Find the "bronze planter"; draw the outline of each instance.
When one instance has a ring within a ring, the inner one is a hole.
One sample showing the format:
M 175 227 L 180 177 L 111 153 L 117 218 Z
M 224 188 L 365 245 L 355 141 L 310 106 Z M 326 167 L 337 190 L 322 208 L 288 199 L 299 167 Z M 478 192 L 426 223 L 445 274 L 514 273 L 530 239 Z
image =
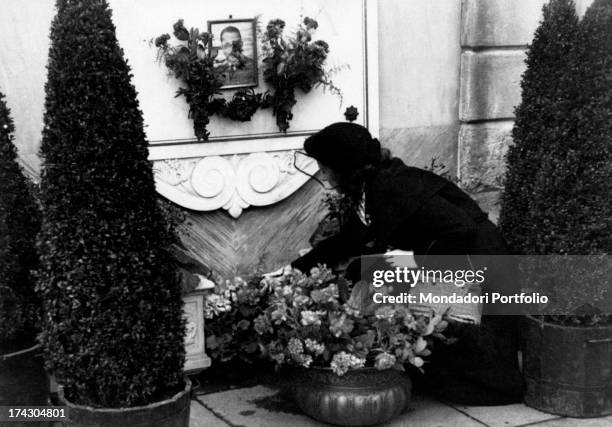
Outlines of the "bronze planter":
M 529 316 L 524 319 L 523 335 L 523 369 L 526 382 L 525 401 L 527 405 L 543 411 L 564 416 L 584 418 L 589 417 L 599 417 L 612 414 L 612 326 L 600 327 L 570 327 L 544 322 L 540 319 Z
M 326 423 L 347 426 L 367 426 L 387 422 L 399 415 L 405 410 L 410 400 L 411 390 L 411 382 L 407 375 L 393 369 L 380 371 L 373 368 L 366 368 L 348 371 L 344 376 L 338 376 L 328 368 L 299 369 L 292 381 L 292 393 L 296 403 L 308 416 Z
M 185 386 L 183 390 L 169 399 L 144 406 L 125 408 L 96 408 L 74 404 L 66 400 L 61 385 L 59 389 L 60 402 L 69 407 L 69 419 L 65 425 L 73 427 L 189 427 L 190 404 L 191 394 L 191 381 L 185 377 Z

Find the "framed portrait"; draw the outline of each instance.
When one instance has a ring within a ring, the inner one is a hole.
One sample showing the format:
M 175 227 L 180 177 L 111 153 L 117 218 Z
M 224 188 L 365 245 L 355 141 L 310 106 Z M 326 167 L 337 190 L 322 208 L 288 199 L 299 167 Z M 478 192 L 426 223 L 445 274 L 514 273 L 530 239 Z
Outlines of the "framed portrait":
M 214 61 L 214 66 L 222 69 L 225 81 L 221 89 L 232 89 L 244 87 L 253 87 L 258 85 L 258 76 L 256 26 L 255 19 L 229 19 L 208 21 L 208 32 L 212 35 L 211 46 L 211 55 Z

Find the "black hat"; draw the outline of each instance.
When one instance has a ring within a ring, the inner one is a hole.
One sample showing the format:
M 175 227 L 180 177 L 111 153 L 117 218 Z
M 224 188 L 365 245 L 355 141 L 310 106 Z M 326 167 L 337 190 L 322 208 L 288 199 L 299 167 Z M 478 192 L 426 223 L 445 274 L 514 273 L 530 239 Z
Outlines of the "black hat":
M 328 126 L 305 140 L 304 149 L 307 154 L 327 166 L 339 172 L 352 172 L 360 169 L 367 165 L 378 165 L 381 160 L 381 147 L 379 141 L 371 136 L 367 128 L 357 124 L 345 122 L 339 122 Z

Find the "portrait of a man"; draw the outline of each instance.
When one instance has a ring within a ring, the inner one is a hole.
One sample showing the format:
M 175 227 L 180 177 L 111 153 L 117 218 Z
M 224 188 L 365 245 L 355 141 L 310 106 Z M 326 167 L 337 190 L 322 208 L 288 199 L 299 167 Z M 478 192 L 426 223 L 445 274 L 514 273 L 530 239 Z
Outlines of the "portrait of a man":
M 208 21 L 208 31 L 212 36 L 212 54 L 214 58 L 214 66 L 221 69 L 225 77 L 225 81 L 222 89 L 258 86 L 258 76 L 255 29 L 255 23 L 253 19 L 246 20 Z

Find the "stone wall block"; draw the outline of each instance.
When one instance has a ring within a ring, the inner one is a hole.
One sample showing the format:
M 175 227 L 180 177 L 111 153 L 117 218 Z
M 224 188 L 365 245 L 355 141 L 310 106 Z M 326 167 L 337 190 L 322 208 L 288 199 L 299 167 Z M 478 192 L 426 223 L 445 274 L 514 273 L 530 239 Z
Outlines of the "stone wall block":
M 462 186 L 472 192 L 490 191 L 500 189 L 505 171 L 505 153 L 512 142 L 511 133 L 514 121 L 499 121 L 494 122 L 462 125 L 459 132 L 459 173 Z
M 525 68 L 525 51 L 521 49 L 515 50 L 500 50 L 480 52 L 466 51 L 462 54 L 461 90 L 459 114 L 461 121 L 465 122 L 486 120 L 507 119 L 514 119 L 514 107 L 520 103 L 521 98 L 520 81 Z
M 525 46 L 530 42 L 542 16 L 542 7 L 548 0 L 463 0 L 462 7 L 461 43 L 463 47 L 519 46 Z

